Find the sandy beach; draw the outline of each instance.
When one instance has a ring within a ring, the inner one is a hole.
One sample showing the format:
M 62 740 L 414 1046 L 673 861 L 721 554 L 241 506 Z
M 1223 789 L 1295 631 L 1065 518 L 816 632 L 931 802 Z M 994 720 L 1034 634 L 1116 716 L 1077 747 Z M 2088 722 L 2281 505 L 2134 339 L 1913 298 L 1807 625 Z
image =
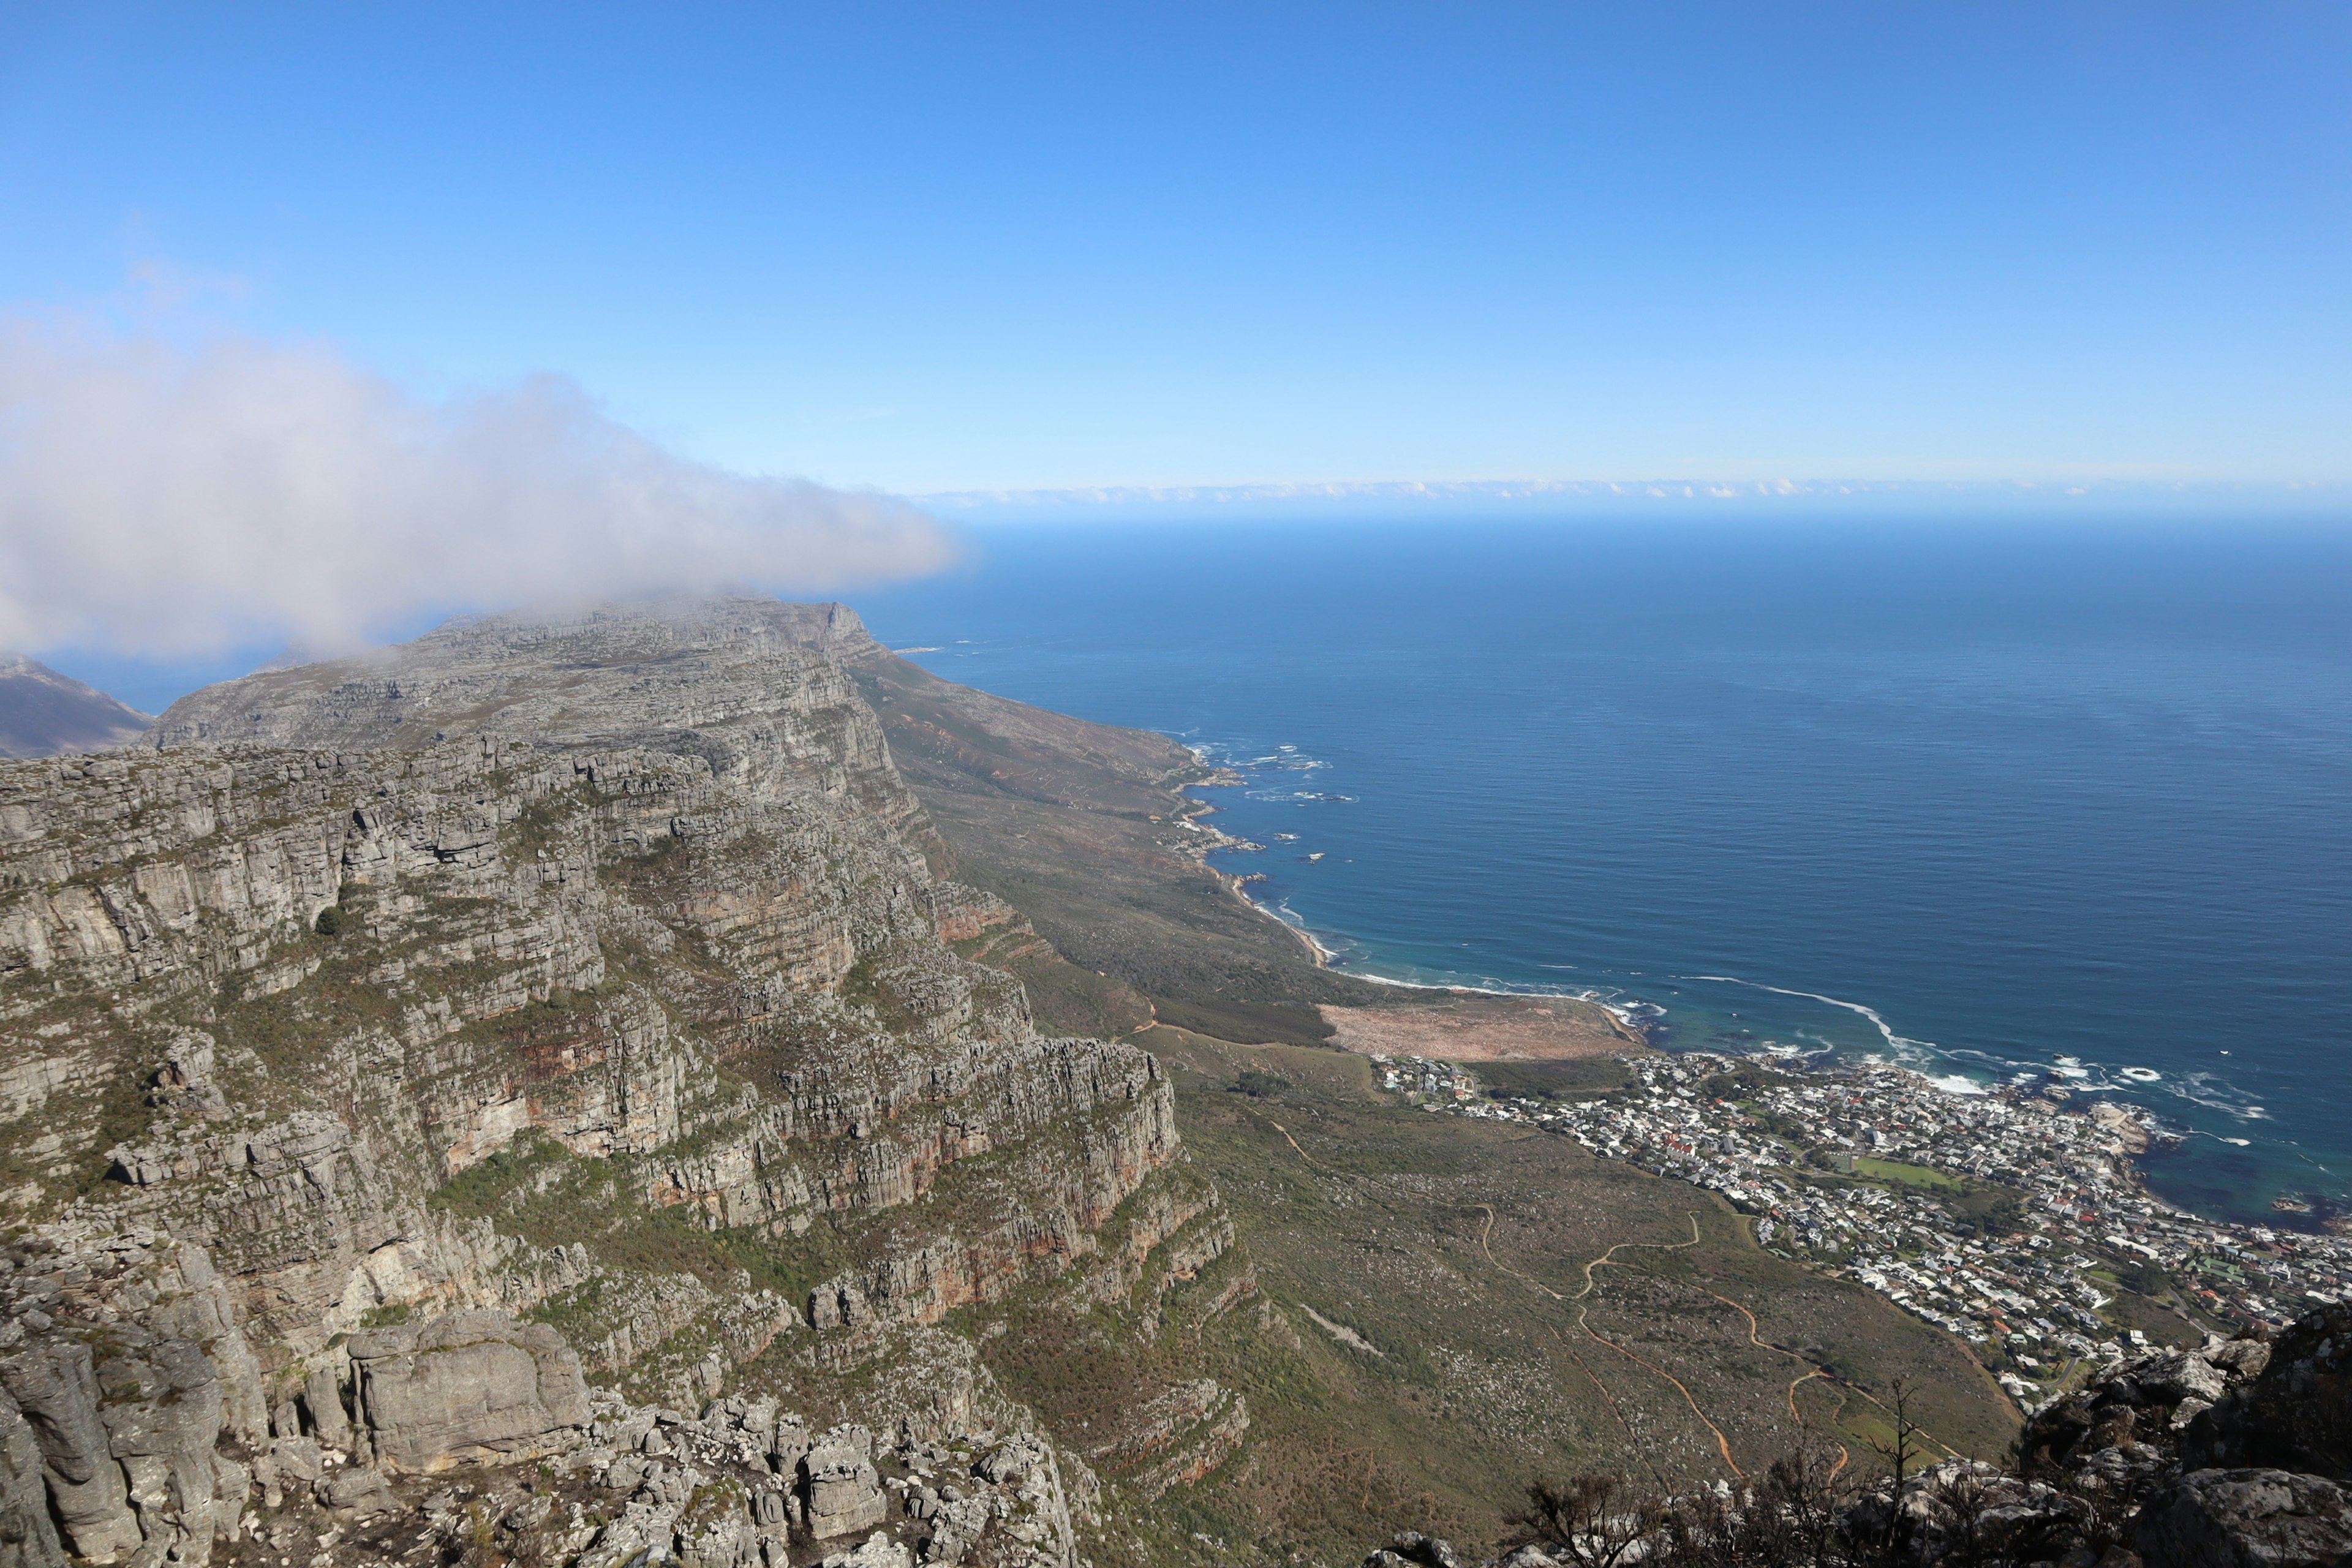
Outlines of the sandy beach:
M 1547 996 L 1508 996 L 1447 991 L 1399 1007 L 1360 1008 L 1323 1005 L 1320 1016 L 1338 1031 L 1331 1043 L 1359 1054 L 1420 1057 L 1454 1061 L 1567 1060 L 1647 1048 L 1638 1035 L 1600 1005 L 1573 998 Z

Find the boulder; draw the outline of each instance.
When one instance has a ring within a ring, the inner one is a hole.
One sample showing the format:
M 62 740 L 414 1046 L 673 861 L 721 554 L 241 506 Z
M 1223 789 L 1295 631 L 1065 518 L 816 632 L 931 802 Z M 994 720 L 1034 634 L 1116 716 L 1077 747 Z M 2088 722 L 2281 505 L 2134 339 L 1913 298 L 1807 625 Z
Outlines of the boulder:
M 2145 1396 L 2152 1401 L 2169 1405 L 2193 1398 L 2210 1403 L 2221 1400 L 2229 1389 L 2223 1373 L 2201 1353 L 2180 1352 L 2133 1368 L 2132 1378 Z
M 2260 1373 L 2188 1425 L 2179 1446 L 2184 1469 L 2268 1468 L 2344 1479 L 2352 1476 L 2352 1303 L 2315 1309 L 2284 1331 L 2257 1357 L 2251 1351 L 2235 1352 L 2243 1364 L 2261 1364 Z
M 1392 1544 L 1395 1553 L 1406 1560 L 1425 1568 L 1462 1568 L 1461 1561 L 1454 1547 L 1447 1541 L 1408 1531 L 1395 1535 Z
M 1024 1433 L 1008 1438 L 1003 1444 L 982 1456 L 973 1466 L 973 1473 L 992 1484 L 1017 1485 L 1046 1464 L 1044 1447 L 1034 1436 Z
M 2263 1340 L 2246 1337 L 2230 1340 L 2210 1347 L 2205 1352 L 2206 1358 L 2229 1374 L 2239 1379 L 2255 1379 L 2266 1369 L 2272 1354 L 2272 1346 Z
M 573 1445 L 590 1418 L 588 1394 L 577 1356 L 553 1330 L 541 1324 L 522 1325 L 501 1312 L 465 1311 L 447 1313 L 425 1324 L 355 1333 L 348 1345 L 356 1373 L 362 1415 L 379 1464 L 391 1471 L 436 1471 L 461 1463 L 524 1459 L 559 1452 Z
M 322 1445 L 347 1451 L 352 1446 L 352 1431 L 338 1377 L 333 1367 L 322 1366 L 312 1370 L 305 1386 L 304 1401 L 315 1436 Z
M 356 1521 L 394 1510 L 398 1505 L 387 1479 L 378 1470 L 366 1468 L 352 1468 L 341 1470 L 318 1482 L 314 1492 L 320 1502 L 330 1510 L 345 1511 Z
M 912 1568 L 911 1555 L 904 1546 L 893 1542 L 887 1535 L 877 1531 L 853 1551 L 828 1556 L 822 1560 L 822 1568 Z
M 887 1515 L 887 1504 L 875 1466 L 854 1447 L 844 1442 L 826 1440 L 813 1447 L 800 1461 L 808 1532 L 815 1540 L 824 1540 L 881 1524 Z
M 2183 1474 L 2151 1500 L 2134 1522 L 2134 1542 L 2147 1568 L 2335 1568 L 2352 1554 L 2352 1501 L 2339 1487 L 2317 1477 L 2268 1469 L 2206 1469 Z

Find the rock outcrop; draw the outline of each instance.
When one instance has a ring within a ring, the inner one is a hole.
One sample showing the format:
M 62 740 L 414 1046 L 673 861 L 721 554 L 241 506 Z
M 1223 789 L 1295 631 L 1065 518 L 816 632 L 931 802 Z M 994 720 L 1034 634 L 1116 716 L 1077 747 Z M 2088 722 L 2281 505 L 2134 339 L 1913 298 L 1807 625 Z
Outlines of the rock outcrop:
M 534 1458 L 563 1450 L 590 1419 L 589 1399 L 578 1356 L 555 1331 L 542 1324 L 519 1325 L 501 1312 L 463 1311 L 444 1315 L 425 1325 L 362 1331 L 347 1342 L 367 1450 L 385 1470 L 430 1472 L 491 1457 Z M 350 1428 L 332 1376 L 314 1373 L 308 1388 L 314 1426 L 327 1441 Z
M 2147 1563 L 2163 1565 L 2209 1564 L 2210 1568 L 2329 1568 L 2352 1555 L 2352 1501 L 2339 1487 L 2318 1477 L 2273 1469 L 2203 1469 L 2184 1473 L 2149 1500 L 2136 1521 L 2134 1540 Z

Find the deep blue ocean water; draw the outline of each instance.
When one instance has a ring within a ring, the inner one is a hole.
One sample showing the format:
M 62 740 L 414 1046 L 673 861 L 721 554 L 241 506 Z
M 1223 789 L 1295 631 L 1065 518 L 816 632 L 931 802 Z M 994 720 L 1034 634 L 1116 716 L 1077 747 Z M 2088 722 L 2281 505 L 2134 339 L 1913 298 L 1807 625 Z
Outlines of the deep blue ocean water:
M 1091 719 L 1167 731 L 1243 769 L 1246 786 L 1210 792 L 1225 827 L 1269 847 L 1222 861 L 1360 972 L 1402 980 L 1588 992 L 1649 1009 L 1669 1047 L 1788 1047 L 1884 1056 L 1978 1082 L 2052 1070 L 2149 1108 L 2192 1136 L 2147 1167 L 2159 1193 L 2200 1212 L 2267 1223 L 2282 1193 L 2352 1206 L 2352 531 L 2209 527 L 2035 529 L 1913 521 L 1812 527 L 1339 523 L 1002 528 L 978 535 L 974 564 L 942 579 L 853 597 L 878 636 L 944 677 Z

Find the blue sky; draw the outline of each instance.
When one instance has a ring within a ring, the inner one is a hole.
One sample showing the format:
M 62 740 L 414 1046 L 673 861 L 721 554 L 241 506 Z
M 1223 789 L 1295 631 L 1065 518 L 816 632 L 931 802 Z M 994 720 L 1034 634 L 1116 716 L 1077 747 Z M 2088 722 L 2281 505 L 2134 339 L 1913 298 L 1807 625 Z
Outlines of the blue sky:
M 104 310 L 132 327 L 322 341 L 429 403 L 552 370 L 577 378 L 615 419 L 709 463 L 907 492 L 1317 479 L 1718 477 L 2352 479 L 2352 11 L 2339 5 L 1100 5 L 600 7 L 0 5 L 0 310 Z

